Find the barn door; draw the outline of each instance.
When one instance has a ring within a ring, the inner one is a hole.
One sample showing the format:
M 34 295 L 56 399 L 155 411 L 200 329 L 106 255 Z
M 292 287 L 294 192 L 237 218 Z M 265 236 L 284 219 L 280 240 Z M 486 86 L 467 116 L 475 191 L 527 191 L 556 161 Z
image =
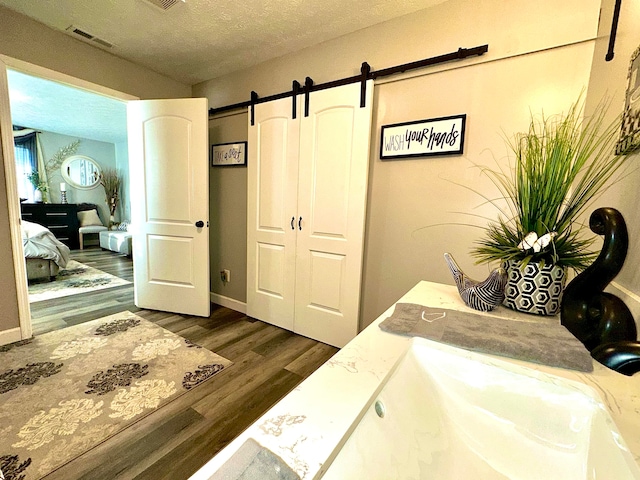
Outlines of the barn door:
M 366 107 L 360 108 L 360 84 L 354 84 L 311 93 L 309 116 L 301 116 L 300 112 L 292 119 L 290 98 L 259 104 L 254 107 L 254 125 L 249 127 L 248 202 L 248 277 L 247 310 L 248 315 L 332 345 L 342 347 L 358 333 L 360 293 L 373 88 L 372 82 L 367 83 Z
M 297 237 L 295 332 L 341 348 L 358 333 L 369 152 L 372 115 L 373 81 L 368 81 L 366 107 L 360 108 L 360 84 L 352 84 L 311 93 L 309 117 L 302 117 L 300 129 L 300 145 L 298 214 L 302 219 Z
M 248 259 L 247 314 L 277 326 L 294 331 L 295 254 L 297 226 L 298 161 L 299 139 L 299 119 L 292 120 L 291 99 L 282 99 L 256 105 L 254 112 L 254 125 L 249 124 L 248 197 Z

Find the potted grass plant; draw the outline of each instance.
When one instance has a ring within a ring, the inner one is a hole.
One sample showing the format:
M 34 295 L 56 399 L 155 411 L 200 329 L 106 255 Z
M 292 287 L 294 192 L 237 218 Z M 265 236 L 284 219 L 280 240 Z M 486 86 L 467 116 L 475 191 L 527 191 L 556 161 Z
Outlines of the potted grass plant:
M 115 214 L 119 201 L 119 197 L 121 185 L 121 179 L 119 173 L 114 169 L 104 169 L 100 176 L 100 183 L 103 187 L 105 192 L 105 199 L 109 209 L 110 214 L 109 227 L 110 229 L 115 222 Z
M 618 136 L 619 122 L 605 123 L 607 106 L 601 102 L 592 115 L 584 117 L 584 104 L 577 102 L 571 106 L 566 114 L 548 117 L 531 117 L 528 131 L 516 135 L 506 142 L 514 157 L 514 164 L 508 171 L 482 168 L 500 192 L 498 199 L 485 198 L 500 210 L 497 220 L 487 226 L 485 235 L 471 251 L 478 261 L 500 261 L 508 276 L 504 303 L 511 308 L 537 314 L 552 315 L 559 311 L 568 267 L 580 271 L 587 267 L 597 255 L 590 248 L 594 238 L 580 221 L 595 199 L 619 178 L 628 155 L 615 153 L 615 144 Z

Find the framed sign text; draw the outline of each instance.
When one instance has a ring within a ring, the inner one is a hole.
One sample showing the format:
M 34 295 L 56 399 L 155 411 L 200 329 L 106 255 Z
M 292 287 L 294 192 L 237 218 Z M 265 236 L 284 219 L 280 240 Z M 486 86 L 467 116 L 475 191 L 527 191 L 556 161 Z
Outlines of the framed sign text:
M 381 132 L 381 139 L 380 156 L 381 160 L 446 155 L 458 155 L 463 154 L 466 114 L 450 116 L 383 126 Z

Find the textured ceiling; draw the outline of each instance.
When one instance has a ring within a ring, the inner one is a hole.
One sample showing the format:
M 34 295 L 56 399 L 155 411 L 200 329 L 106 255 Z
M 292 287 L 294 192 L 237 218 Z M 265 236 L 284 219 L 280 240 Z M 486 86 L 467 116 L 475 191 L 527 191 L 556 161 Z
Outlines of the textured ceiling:
M 122 102 L 74 88 L 9 70 L 8 75 L 12 124 L 82 138 L 114 143 L 126 142 L 126 104 Z
M 441 3 L 446 0 L 185 0 L 165 12 L 143 0 L 0 0 L 0 4 L 30 17 L 55 29 L 64 31 L 71 25 L 112 44 L 111 53 L 190 85 L 214 78 L 235 71 L 344 35 L 348 33 Z
M 0 4 L 63 32 L 71 25 L 114 45 L 109 52 L 190 85 L 248 67 L 378 23 L 441 3 L 447 0 L 188 0 L 164 12 L 143 0 L 0 0 Z M 84 138 L 115 143 L 126 142 L 126 108 L 124 103 L 63 85 L 10 71 L 9 78 L 12 118 L 13 124 Z

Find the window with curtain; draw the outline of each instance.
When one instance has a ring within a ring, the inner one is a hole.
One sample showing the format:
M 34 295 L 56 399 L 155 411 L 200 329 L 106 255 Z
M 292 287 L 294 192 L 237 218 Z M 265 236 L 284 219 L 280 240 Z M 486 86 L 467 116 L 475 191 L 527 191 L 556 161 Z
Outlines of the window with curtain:
M 21 136 L 15 136 L 14 139 L 18 192 L 21 199 L 28 199 L 29 203 L 34 201 L 35 188 L 29 180 L 28 175 L 38 170 L 37 165 L 36 133 L 34 132 Z

